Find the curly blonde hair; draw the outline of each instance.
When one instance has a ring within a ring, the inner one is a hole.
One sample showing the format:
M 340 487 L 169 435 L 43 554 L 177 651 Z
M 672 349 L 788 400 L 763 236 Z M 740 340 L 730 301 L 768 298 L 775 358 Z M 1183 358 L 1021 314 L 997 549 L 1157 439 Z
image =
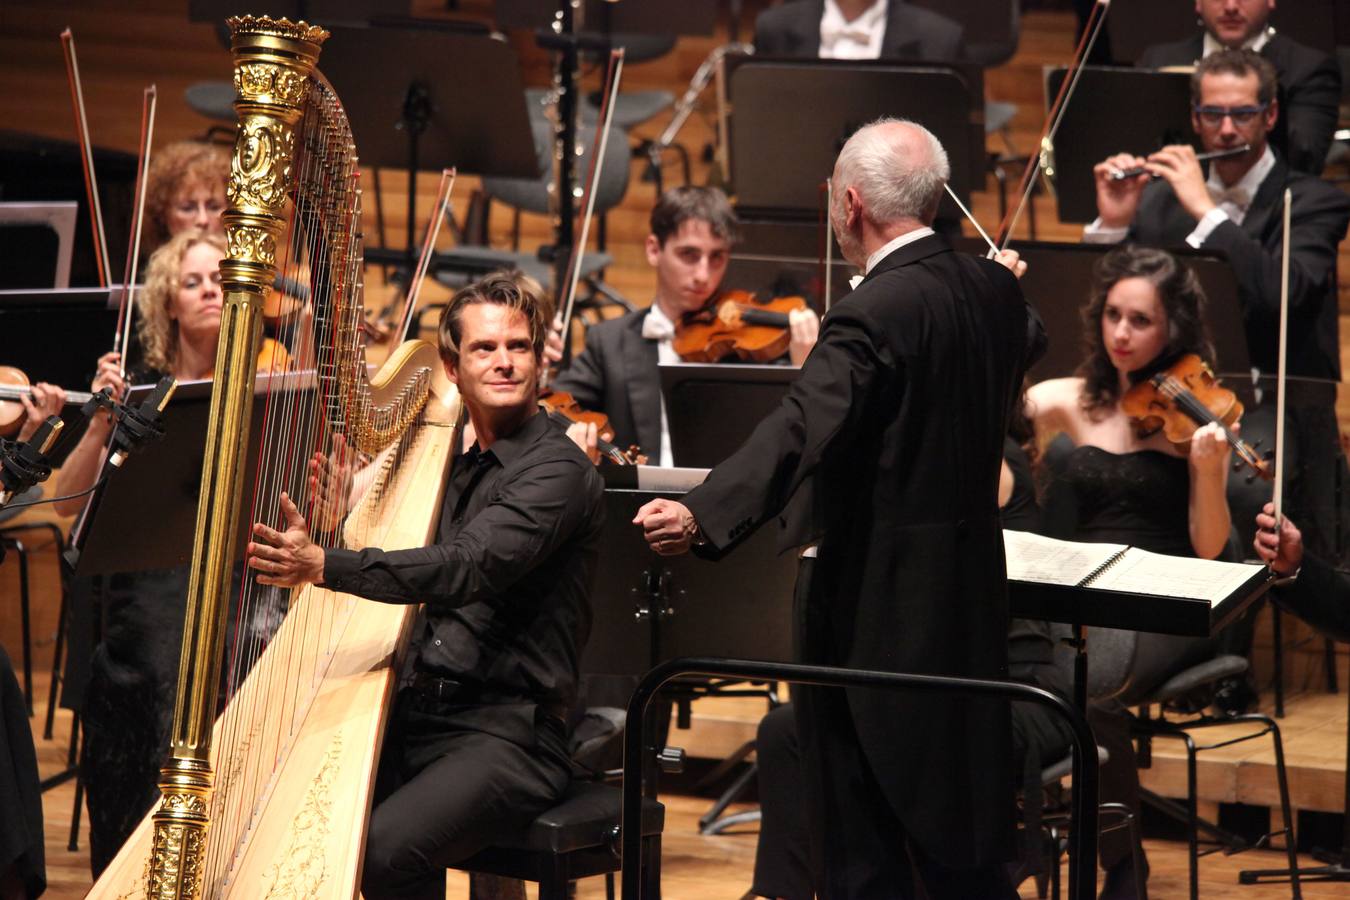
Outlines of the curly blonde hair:
M 172 372 L 177 362 L 178 352 L 178 324 L 170 315 L 170 307 L 180 287 L 180 273 L 184 257 L 197 244 L 208 244 L 223 255 L 227 252 L 224 238 L 215 235 L 187 232 L 175 236 L 153 253 L 147 266 L 145 283 L 136 296 L 136 304 L 139 315 L 138 334 L 146 365 L 155 371 Z
M 154 246 L 166 242 L 171 236 L 167 218 L 175 196 L 180 190 L 198 185 L 214 186 L 219 183 L 223 195 L 230 173 L 230 157 L 226 150 L 216 145 L 194 141 L 180 141 L 170 144 L 153 155 L 146 185 L 146 236 Z

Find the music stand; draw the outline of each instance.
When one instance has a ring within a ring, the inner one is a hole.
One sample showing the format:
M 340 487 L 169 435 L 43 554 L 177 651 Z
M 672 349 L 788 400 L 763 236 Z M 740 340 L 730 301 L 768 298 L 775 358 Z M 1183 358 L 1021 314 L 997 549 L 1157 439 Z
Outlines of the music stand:
M 0 228 L 8 229 L 3 240 L 5 259 L 0 268 L 8 282 L 13 271 L 27 272 L 35 284 L 13 284 L 9 286 L 66 289 L 69 284 L 78 203 L 73 201 L 51 202 L 14 202 L 0 203 Z M 17 238 L 16 232 L 28 232 L 23 238 Z
M 72 531 L 69 555 L 76 577 L 172 568 L 191 562 L 196 528 L 197 504 L 204 458 L 212 385 L 211 380 L 180 383 L 163 414 L 164 437 L 129 457 L 120 469 L 113 470 L 103 487 L 91 498 L 90 507 Z M 258 465 L 260 428 L 269 400 L 268 385 L 278 381 L 291 382 L 295 375 L 273 380 L 265 373 L 257 378 L 252 408 L 253 437 L 248 444 L 244 483 L 252 483 Z M 241 511 L 237 525 L 235 560 L 242 559 L 251 522 L 247 509 Z M 155 388 L 155 384 L 133 386 L 125 403 L 136 406 Z M 299 380 L 299 391 L 312 391 L 312 379 Z M 274 385 L 271 400 L 278 403 Z
M 810 307 L 822 315 L 830 305 L 837 302 L 850 292 L 849 278 L 859 273 L 855 266 L 836 257 L 832 265 L 831 294 L 828 305 L 824 299 L 823 264 L 815 259 L 780 255 L 740 254 L 733 252 L 721 284 L 722 290 L 747 290 L 764 297 L 803 296 Z
M 539 176 L 539 165 L 526 108 L 517 58 L 513 48 L 478 25 L 424 20 L 390 20 L 375 21 L 368 27 L 333 26 L 319 68 L 334 87 L 347 112 L 358 154 L 364 165 L 404 168 L 408 171 L 406 264 L 412 265 L 419 236 L 416 227 L 416 172 L 452 167 L 475 174 L 533 178 Z M 385 255 L 367 251 L 368 260 Z
M 679 3 L 612 2 L 608 0 L 585 0 L 581 22 L 586 31 L 604 31 L 612 33 L 706 36 L 712 34 L 716 24 L 717 0 L 683 0 Z M 559 0 L 497 0 L 494 11 L 496 24 L 500 27 L 537 29 L 549 27 L 555 19 Z
M 792 661 L 792 598 L 797 566 L 796 554 L 777 552 L 775 528 L 764 526 L 724 559 L 715 563 L 693 556 L 659 557 L 648 548 L 640 530 L 630 523 L 638 509 L 653 498 L 681 498 L 683 491 L 606 488 L 606 521 L 591 599 L 593 624 L 580 667 L 586 674 L 641 675 L 665 660 L 694 655 L 742 657 L 774 661 Z
M 1019 284 L 1042 318 L 1049 341 L 1046 353 L 1030 370 L 1033 381 L 1073 375 L 1082 359 L 1082 310 L 1090 298 L 1094 266 L 1100 258 L 1120 246 L 1115 244 L 1074 244 L 1018 240 L 1012 243 L 1029 267 Z M 1171 248 L 1170 252 L 1194 271 L 1207 297 L 1205 316 L 1215 351 L 1215 373 L 1250 372 L 1250 357 L 1235 275 L 1225 258 L 1213 252 Z M 957 249 L 981 256 L 987 248 L 980 239 L 962 238 L 953 242 Z
M 778 406 L 788 387 L 801 371 L 797 367 L 781 365 L 692 364 L 679 363 L 659 365 L 662 393 L 666 411 L 674 462 L 678 466 L 707 468 L 716 465 L 733 453 L 750 435 L 758 423 Z M 716 428 L 708 427 L 709 423 L 718 423 Z
M 1084 66 L 1077 97 L 1090 97 L 1092 102 L 1067 104 L 1054 146 L 1055 184 L 1060 219 L 1065 222 L 1091 223 L 1097 216 L 1095 183 L 1092 168 L 1114 153 L 1129 152 L 1144 156 L 1168 144 L 1190 144 L 1202 150 L 1190 124 L 1189 75 L 1183 73 L 1144 71 L 1128 68 Z M 1067 70 L 1061 67 L 1046 70 L 1046 97 L 1055 97 Z
M 951 188 L 966 202 L 973 184 L 983 184 L 984 148 L 982 78 L 978 67 L 949 65 L 736 57 L 729 88 L 734 125 L 730 129 L 732 180 L 736 187 L 738 211 L 744 215 L 816 217 L 821 202 L 819 186 L 831 173 L 840 147 L 856 129 L 882 116 L 897 116 L 917 121 L 933 132 L 947 150 L 952 172 Z M 961 216 L 945 196 L 939 216 Z M 788 110 L 812 110 L 812 115 L 784 115 Z

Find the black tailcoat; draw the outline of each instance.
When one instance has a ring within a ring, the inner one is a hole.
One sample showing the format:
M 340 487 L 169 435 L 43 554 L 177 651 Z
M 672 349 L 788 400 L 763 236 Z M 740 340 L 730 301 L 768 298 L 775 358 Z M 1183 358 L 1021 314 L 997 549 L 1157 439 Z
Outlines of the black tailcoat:
M 685 498 L 709 540 L 704 552 L 718 556 L 784 508 L 797 489 L 809 487 L 819 557 L 807 602 L 809 618 L 824 625 L 801 636 L 805 661 L 873 669 L 995 678 L 1006 677 L 1008 612 L 997 486 L 1006 420 L 1041 331 L 1012 274 L 993 262 L 955 253 L 941 236 L 928 236 L 896 250 L 879 263 L 856 290 L 826 314 L 817 344 L 779 409 L 761 423 L 748 442 Z M 891 806 L 912 838 L 933 858 L 948 866 L 986 865 L 1010 853 L 1014 812 L 1008 708 L 1004 703 L 960 703 L 948 697 L 849 690 L 848 704 L 862 750 Z

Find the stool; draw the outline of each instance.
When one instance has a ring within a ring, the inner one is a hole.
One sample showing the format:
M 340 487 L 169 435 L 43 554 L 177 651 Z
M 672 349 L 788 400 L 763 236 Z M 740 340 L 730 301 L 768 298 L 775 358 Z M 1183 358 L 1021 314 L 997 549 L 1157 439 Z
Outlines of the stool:
M 570 882 L 581 878 L 616 872 L 621 867 L 620 850 L 621 791 L 617 786 L 573 780 L 556 806 L 537 817 L 518 837 L 483 850 L 452 868 L 539 883 L 539 900 L 568 900 Z M 659 801 L 643 798 L 642 827 L 644 895 L 659 897 L 661 835 L 664 827 L 664 807 Z

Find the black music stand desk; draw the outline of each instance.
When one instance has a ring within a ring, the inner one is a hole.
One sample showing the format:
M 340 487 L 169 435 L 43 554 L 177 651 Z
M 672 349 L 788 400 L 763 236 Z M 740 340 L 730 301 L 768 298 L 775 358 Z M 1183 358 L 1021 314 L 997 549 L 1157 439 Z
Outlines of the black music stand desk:
M 799 374 L 799 367 L 784 365 L 694 364 L 677 363 L 659 365 L 662 395 L 665 405 L 674 462 L 680 466 L 707 468 L 718 464 L 736 450 L 750 435 L 758 423 L 778 406 L 789 385 Z

